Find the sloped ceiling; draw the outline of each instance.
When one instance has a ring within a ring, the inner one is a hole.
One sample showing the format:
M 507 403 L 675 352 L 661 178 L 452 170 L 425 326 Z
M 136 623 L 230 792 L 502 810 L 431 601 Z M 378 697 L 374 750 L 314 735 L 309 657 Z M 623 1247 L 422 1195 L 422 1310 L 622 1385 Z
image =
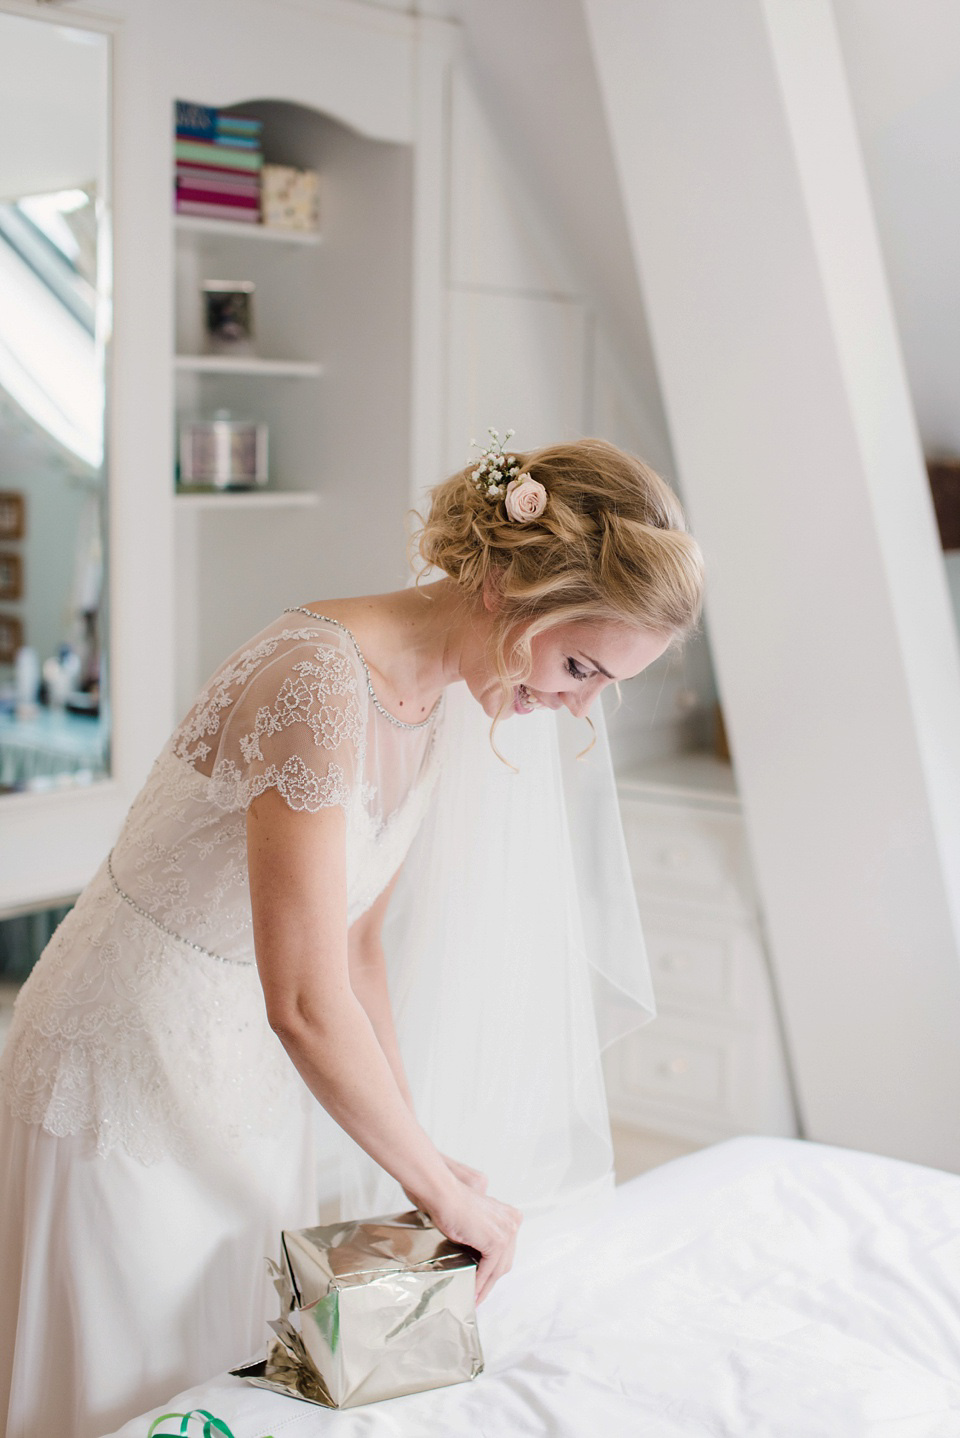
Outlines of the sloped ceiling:
M 957 256 L 960 251 L 960 5 L 951 0 L 833 0 L 857 121 L 921 436 L 928 453 L 960 454 L 960 278 Z
M 656 429 L 660 454 L 670 450 L 645 315 L 580 0 L 436 0 L 423 8 L 456 19 L 464 28 L 467 49 L 481 98 L 509 156 L 549 221 L 559 228 L 564 249 L 584 287 L 585 298 L 592 303 L 650 426 Z
M 938 92 L 955 84 L 960 73 L 960 7 L 952 0 L 854 0 L 833 0 L 854 105 L 862 134 L 870 140 Z

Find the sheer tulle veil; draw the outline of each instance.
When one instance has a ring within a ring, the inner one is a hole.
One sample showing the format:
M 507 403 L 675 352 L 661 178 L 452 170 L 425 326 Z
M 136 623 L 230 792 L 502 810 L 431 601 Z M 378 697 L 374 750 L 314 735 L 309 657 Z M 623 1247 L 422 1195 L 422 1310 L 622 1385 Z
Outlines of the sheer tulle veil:
M 599 700 L 591 712 L 597 743 L 582 760 L 576 757 L 590 741 L 587 725 L 564 712 L 538 711 L 500 724 L 496 744 L 519 772 L 511 772 L 489 746 L 489 720 L 461 682 L 446 690 L 442 720 L 442 767 L 431 807 L 404 865 L 385 925 L 384 938 L 399 1037 L 420 1120 L 441 1150 L 488 1173 L 491 1193 L 535 1216 L 590 1198 L 611 1186 L 612 1152 L 599 1056 L 604 1046 L 654 1015 L 653 991 L 623 837 L 604 722 Z M 341 1207 L 352 1216 L 390 1211 L 406 1203 L 395 1183 L 348 1141 L 342 1169 Z

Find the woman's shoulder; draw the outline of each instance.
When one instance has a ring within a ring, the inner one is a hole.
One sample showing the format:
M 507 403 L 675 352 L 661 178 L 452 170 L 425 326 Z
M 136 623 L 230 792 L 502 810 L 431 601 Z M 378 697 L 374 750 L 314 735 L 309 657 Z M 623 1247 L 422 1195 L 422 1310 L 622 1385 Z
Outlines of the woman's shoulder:
M 304 668 L 329 669 L 347 679 L 362 672 L 362 660 L 347 628 L 334 619 L 304 606 L 288 608 L 243 644 L 220 665 L 205 688 L 205 692 L 241 689 L 255 677 L 272 675 L 277 678 L 283 671 Z
M 212 675 L 172 737 L 173 752 L 194 762 L 211 755 L 215 739 L 228 726 L 262 723 L 263 713 L 274 714 L 277 725 L 286 727 L 300 717 L 307 720 L 318 710 L 348 706 L 358 731 L 367 693 L 362 660 L 347 630 L 323 616 L 306 609 L 287 609 L 233 652 Z

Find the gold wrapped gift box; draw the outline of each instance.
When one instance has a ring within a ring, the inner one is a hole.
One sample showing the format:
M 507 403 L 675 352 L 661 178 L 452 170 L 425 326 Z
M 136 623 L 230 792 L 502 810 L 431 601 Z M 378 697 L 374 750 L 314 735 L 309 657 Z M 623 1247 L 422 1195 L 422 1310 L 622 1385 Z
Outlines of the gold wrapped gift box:
M 281 1301 L 281 1318 L 269 1324 L 277 1336 L 268 1346 L 266 1358 L 230 1371 L 253 1384 L 332 1408 L 350 1407 L 465 1381 L 476 1377 L 484 1368 L 475 1312 L 476 1253 L 449 1240 L 419 1212 L 283 1232 L 281 1265 L 270 1264 Z

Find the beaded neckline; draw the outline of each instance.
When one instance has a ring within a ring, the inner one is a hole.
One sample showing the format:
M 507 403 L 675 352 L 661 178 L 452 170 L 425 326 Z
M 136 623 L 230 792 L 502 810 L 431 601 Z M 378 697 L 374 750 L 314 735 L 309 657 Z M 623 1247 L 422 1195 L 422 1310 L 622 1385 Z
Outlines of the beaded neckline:
M 399 728 L 409 730 L 417 730 L 425 728 L 434 719 L 444 696 L 440 696 L 427 717 L 421 721 L 414 722 L 402 721 L 385 708 L 377 696 L 366 660 L 355 637 L 348 627 L 338 620 L 309 609 L 304 606 L 291 606 L 284 609 L 285 613 L 299 612 L 334 625 L 344 633 L 352 643 L 363 668 L 370 697 L 377 711 L 392 724 Z

